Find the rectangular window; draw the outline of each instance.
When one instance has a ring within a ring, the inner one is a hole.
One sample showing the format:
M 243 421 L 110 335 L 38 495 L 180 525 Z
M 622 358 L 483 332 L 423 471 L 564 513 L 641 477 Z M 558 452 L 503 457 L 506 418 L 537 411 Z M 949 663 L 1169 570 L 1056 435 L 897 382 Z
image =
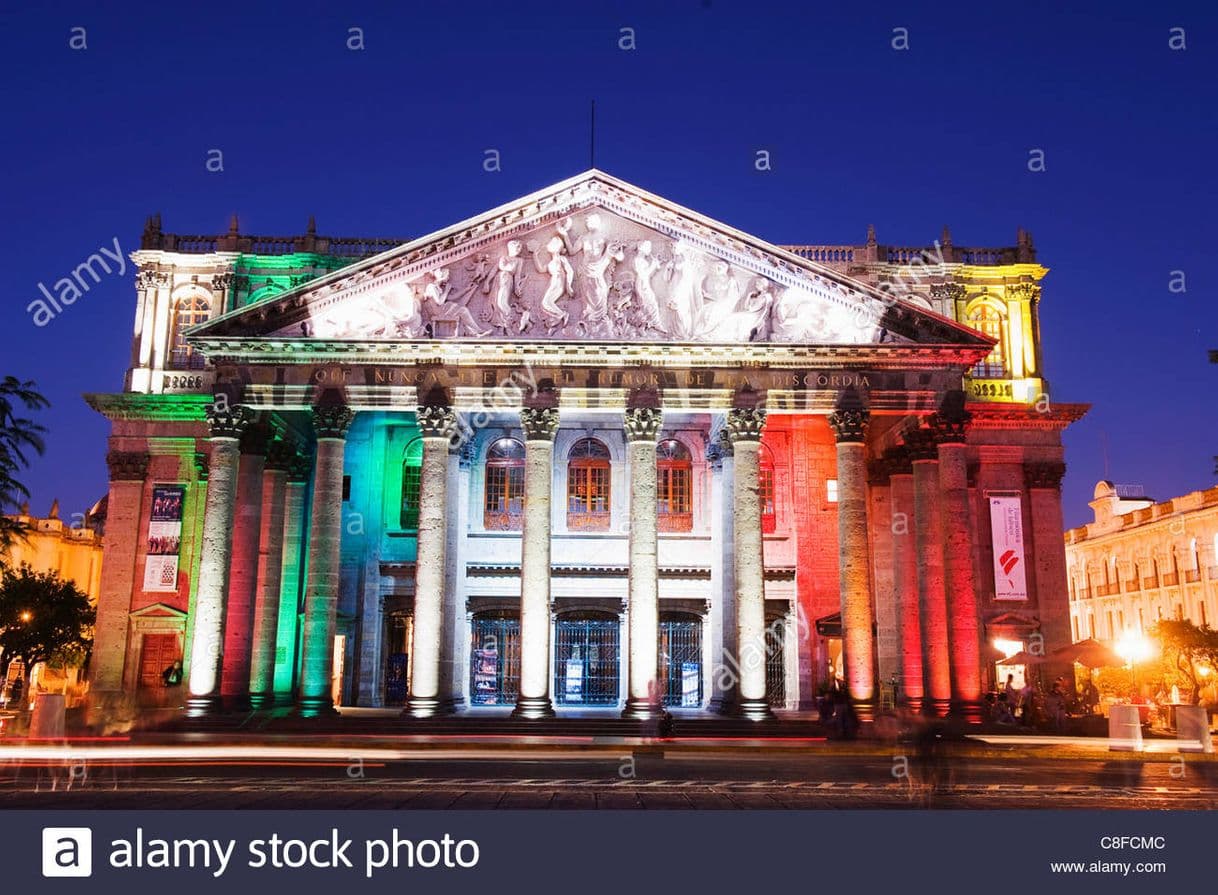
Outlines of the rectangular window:
M 350 500 L 351 494 L 351 477 L 348 475 L 344 475 L 342 481 L 342 501 L 346 502 Z
M 836 479 L 828 479 L 826 482 L 826 501 L 830 503 L 834 503 L 838 502 L 838 483 Z
M 762 527 L 763 533 L 773 533 L 776 528 L 776 507 L 774 474 L 772 469 L 761 469 L 759 473 L 759 495 L 761 503 Z
M 658 527 L 661 532 L 688 532 L 692 530 L 692 503 L 691 470 L 687 465 L 660 465 L 658 469 Z
M 421 467 L 407 464 L 403 469 L 402 501 L 400 525 L 404 529 L 414 529 L 418 528 L 419 504 L 419 496 L 421 476 Z
M 524 466 L 489 465 L 486 469 L 486 478 L 484 516 L 484 526 L 489 530 L 519 531 L 522 525 L 524 486 Z

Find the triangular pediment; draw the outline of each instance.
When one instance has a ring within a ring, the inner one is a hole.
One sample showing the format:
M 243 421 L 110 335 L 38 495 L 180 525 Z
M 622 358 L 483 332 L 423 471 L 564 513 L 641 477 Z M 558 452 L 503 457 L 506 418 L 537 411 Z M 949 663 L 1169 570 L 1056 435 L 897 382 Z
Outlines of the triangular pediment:
M 988 340 L 966 327 L 594 170 L 202 325 L 190 334 L 192 341 L 240 338 L 315 341 L 374 342 L 437 340 L 705 343 L 714 344 L 775 343 L 820 345 L 919 344 L 986 346 Z

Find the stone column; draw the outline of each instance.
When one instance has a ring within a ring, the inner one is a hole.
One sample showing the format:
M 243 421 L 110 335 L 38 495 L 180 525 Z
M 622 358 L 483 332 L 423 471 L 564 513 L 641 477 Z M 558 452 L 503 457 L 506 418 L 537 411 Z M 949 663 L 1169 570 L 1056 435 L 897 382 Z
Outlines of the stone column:
M 662 420 L 662 411 L 655 406 L 627 409 L 625 416 L 630 486 L 629 515 L 629 568 L 628 591 L 629 625 L 629 687 L 623 717 L 645 720 L 660 716 L 664 712 L 658 678 L 658 572 L 657 475 L 656 443 Z
M 235 510 L 231 538 L 232 548 L 225 616 L 221 685 L 221 696 L 235 708 L 248 708 L 249 676 L 251 665 L 252 640 L 260 558 L 261 517 L 263 506 L 263 480 L 270 433 L 266 425 L 259 420 L 247 427 L 241 438 Z
M 277 702 L 289 701 L 295 683 L 297 632 L 301 603 L 301 583 L 304 563 L 302 546 L 309 476 L 313 465 L 312 458 L 305 453 L 296 455 L 289 466 L 285 488 L 283 545 L 275 656 L 274 691 Z
M 269 444 L 263 473 L 261 523 L 249 677 L 250 706 L 256 709 L 269 705 L 274 699 L 274 670 L 280 606 L 284 550 L 285 512 L 288 472 L 296 453 L 293 447 L 281 439 Z
M 734 488 L 733 493 L 734 565 L 738 654 L 739 701 L 736 706 L 738 713 L 752 720 L 773 719 L 773 714 L 768 703 L 765 676 L 766 655 L 770 646 L 765 627 L 763 539 L 762 535 L 759 466 L 760 441 L 766 418 L 766 410 L 759 408 L 736 408 L 728 413 L 727 428 L 733 451 Z
M 706 455 L 711 474 L 710 510 L 712 535 L 711 626 L 711 698 L 709 706 L 712 711 L 729 715 L 734 713 L 739 699 L 739 686 L 735 658 L 738 653 L 735 600 L 733 511 L 731 504 L 734 493 L 734 480 L 731 442 L 725 425 L 713 433 Z
M 313 408 L 312 415 L 317 444 L 315 458 L 313 493 L 309 529 L 302 668 L 298 706 L 301 716 L 312 717 L 335 712 L 331 694 L 333 654 L 340 580 L 340 556 L 342 525 L 342 489 L 346 432 L 354 418 L 354 412 L 343 403 L 322 403 Z
M 1025 552 L 1028 556 L 1029 594 L 1035 593 L 1036 609 L 1046 654 L 1069 645 L 1073 640 L 1070 622 L 1064 539 L 1057 533 L 1064 530 L 1061 503 L 1061 484 L 1067 467 L 1059 458 L 1047 461 L 1027 463 L 1024 468 L 1031 533 L 1030 541 L 1025 535 Z M 1073 669 L 1072 664 L 1051 662 L 1039 667 L 1041 681 L 1051 681 L 1061 674 L 1070 679 Z
M 141 551 L 140 534 L 143 512 L 143 498 L 150 459 L 147 452 L 110 450 L 106 457 L 110 480 L 107 525 L 108 534 L 105 540 L 92 660 L 90 700 L 102 714 L 112 708 L 109 704 L 122 690 L 128 636 L 129 616 L 133 593 L 136 589 L 136 559 Z
M 900 695 L 914 711 L 922 711 L 925 693 L 919 603 L 917 551 L 915 545 L 913 466 L 908 452 L 899 448 L 885 455 L 889 466 L 894 585 L 897 621 L 899 684 Z
M 870 705 L 875 695 L 873 622 L 869 568 L 869 547 L 867 505 L 867 473 L 865 451 L 865 437 L 870 415 L 862 409 L 839 409 L 829 416 L 828 421 L 835 434 L 837 446 L 839 582 L 846 686 L 851 697 L 865 707 Z
M 558 409 L 551 407 L 526 407 L 520 412 L 526 444 L 521 572 L 521 676 L 519 698 L 512 717 L 536 719 L 554 716 L 550 695 L 550 634 L 551 483 L 553 444 L 559 422 Z
M 960 401 L 960 405 L 931 416 L 931 425 L 939 442 L 938 451 L 942 522 L 944 543 L 944 579 L 949 626 L 951 695 L 954 711 L 972 720 L 980 720 L 983 688 L 980 663 L 980 634 L 973 560 L 973 545 L 968 496 L 966 430 L 970 417 Z
M 210 454 L 208 464 L 208 485 L 205 505 L 191 652 L 191 662 L 186 709 L 188 716 L 198 717 L 215 712 L 220 706 L 221 651 L 225 607 L 231 558 L 233 524 L 240 451 L 240 438 L 253 416 L 245 406 L 218 403 L 209 406 L 207 413 L 210 430 Z
M 917 586 L 921 623 L 922 659 L 924 686 L 924 709 L 930 713 L 945 716 L 950 706 L 951 684 L 947 605 L 944 578 L 944 556 L 940 502 L 940 488 L 937 446 L 933 432 L 918 428 L 905 436 L 913 465 L 913 476 Z
M 443 633 L 443 609 L 446 575 L 448 464 L 449 449 L 455 429 L 455 415 L 451 408 L 434 404 L 418 406 L 416 417 L 422 434 L 423 448 L 421 468 L 411 652 L 412 671 L 410 693 L 403 713 L 419 719 L 434 716 L 440 705 L 440 664 Z

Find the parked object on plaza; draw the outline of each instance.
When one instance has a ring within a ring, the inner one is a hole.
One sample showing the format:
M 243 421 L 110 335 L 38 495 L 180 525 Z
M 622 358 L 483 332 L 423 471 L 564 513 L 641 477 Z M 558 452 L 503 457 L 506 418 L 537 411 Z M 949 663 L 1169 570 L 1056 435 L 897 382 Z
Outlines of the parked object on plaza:
M 1109 751 L 1142 751 L 1144 747 L 1141 716 L 1137 705 L 1118 705 L 1111 706 L 1109 713 Z

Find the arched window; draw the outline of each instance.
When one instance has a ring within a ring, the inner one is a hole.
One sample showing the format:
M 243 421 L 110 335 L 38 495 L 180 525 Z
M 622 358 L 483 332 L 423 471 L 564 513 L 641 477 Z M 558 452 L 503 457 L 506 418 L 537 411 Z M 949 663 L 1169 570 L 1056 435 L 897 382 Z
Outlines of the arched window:
M 487 457 L 485 475 L 484 526 L 487 530 L 519 531 L 522 527 L 525 449 L 520 442 L 510 438 L 500 438 L 490 447 Z
M 776 529 L 776 507 L 775 480 L 773 456 L 768 447 L 762 444 L 759 457 L 759 495 L 761 506 L 762 533 L 773 533 Z
M 658 530 L 662 532 L 692 532 L 692 461 L 690 453 L 683 443 L 675 439 L 660 441 L 657 447 L 658 519 Z
M 198 292 L 178 299 L 174 304 L 172 318 L 172 336 L 170 366 L 176 369 L 202 369 L 204 359 L 194 348 L 185 341 L 184 334 L 186 330 L 207 320 L 210 315 L 211 301 Z
M 1001 312 L 984 302 L 980 302 L 966 314 L 966 324 L 987 336 L 998 341 L 989 355 L 973 367 L 972 376 L 980 378 L 1003 378 L 1006 374 L 1006 356 L 1003 333 L 1003 318 Z
M 423 441 L 415 438 L 406 448 L 402 466 L 402 479 L 400 525 L 401 529 L 418 529 L 420 485 Z
M 568 529 L 586 531 L 604 531 L 609 529 L 611 504 L 610 485 L 611 468 L 609 451 L 603 443 L 593 438 L 585 438 L 575 443 L 568 456 L 567 519 Z

